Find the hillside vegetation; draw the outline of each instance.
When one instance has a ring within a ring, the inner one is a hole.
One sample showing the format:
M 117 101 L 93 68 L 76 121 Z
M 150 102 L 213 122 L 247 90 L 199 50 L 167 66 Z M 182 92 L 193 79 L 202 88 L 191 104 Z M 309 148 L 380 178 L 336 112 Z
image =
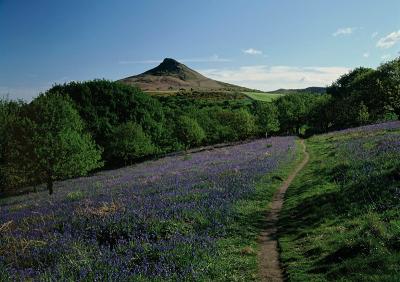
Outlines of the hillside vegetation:
M 280 222 L 279 242 L 282 251 L 281 256 L 289 281 L 398 281 L 400 277 L 400 192 L 399 188 L 400 176 L 400 122 L 391 122 L 341 131 L 313 137 L 307 140 L 307 145 L 310 155 L 310 162 L 295 180 L 287 193 Z
M 173 96 L 151 96 L 134 87 L 117 82 L 97 80 L 56 85 L 28 104 L 21 101 L 0 100 L 0 131 L 2 135 L 0 139 L 0 193 L 14 194 L 20 192 L 22 187 L 35 186 L 44 181 L 48 182 L 49 192 L 53 181 L 73 177 L 85 175 L 94 169 L 98 169 L 104 164 L 106 168 L 119 167 L 177 151 L 205 145 L 237 141 L 268 135 L 301 135 L 305 136 L 372 123 L 398 119 L 400 112 L 400 58 L 382 65 L 377 69 L 358 68 L 342 76 L 327 89 L 327 94 L 296 93 L 284 95 L 270 102 L 256 101 L 245 98 L 241 92 L 184 90 Z M 37 118 L 35 112 L 39 110 L 45 114 L 45 118 Z M 76 162 L 72 160 L 88 160 L 88 162 L 78 162 L 76 167 L 68 165 Z M 171 69 L 180 69 L 181 65 L 173 62 Z M 60 167 L 69 168 L 65 173 L 60 173 Z M 165 66 L 154 71 L 158 73 L 164 69 L 169 69 Z M 73 124 L 79 125 L 77 131 L 73 132 Z M 52 96 L 57 96 L 60 101 L 54 100 Z
M 264 92 L 243 92 L 244 94 L 252 99 L 265 102 L 271 102 L 280 97 L 286 94 L 272 94 Z
M 56 189 L 60 191 L 52 196 L 42 192 L 2 200 L 0 207 L 0 281 L 34 280 L 39 281 L 59 280 L 64 281 L 247 281 L 256 279 L 257 269 L 257 237 L 262 227 L 262 221 L 268 202 L 292 166 L 300 157 L 293 136 L 257 140 L 246 144 L 197 153 L 164 158 L 116 170 L 102 172 L 91 177 L 78 178 L 56 183 Z

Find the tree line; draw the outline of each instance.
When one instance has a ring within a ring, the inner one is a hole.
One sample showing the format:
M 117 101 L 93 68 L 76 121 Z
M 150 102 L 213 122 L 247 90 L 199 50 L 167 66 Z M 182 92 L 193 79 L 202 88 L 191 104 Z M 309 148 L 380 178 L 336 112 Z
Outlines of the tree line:
M 397 119 L 400 114 L 400 59 L 396 59 L 375 69 L 365 68 L 358 68 L 344 75 L 327 88 L 327 94 L 303 93 L 296 93 L 285 95 L 270 103 L 245 99 L 203 99 L 182 96 L 158 97 L 149 96 L 137 88 L 114 82 L 103 80 L 97 80 L 56 85 L 29 103 L 4 99 L 0 99 L 0 193 L 12 193 L 21 187 L 34 187 L 45 182 L 49 191 L 53 193 L 53 182 L 56 180 L 85 175 L 91 171 L 105 167 L 109 168 L 131 164 L 142 160 L 175 151 L 186 150 L 196 146 L 235 141 L 268 135 L 308 135 L 376 122 Z

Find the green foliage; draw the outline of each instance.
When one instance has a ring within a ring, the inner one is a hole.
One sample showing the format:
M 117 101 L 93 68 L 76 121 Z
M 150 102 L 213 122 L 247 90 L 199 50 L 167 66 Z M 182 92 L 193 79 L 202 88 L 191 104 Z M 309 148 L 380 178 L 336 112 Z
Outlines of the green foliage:
M 278 110 L 275 104 L 271 103 L 259 102 L 258 101 L 254 103 L 254 112 L 256 119 L 257 131 L 262 134 L 268 133 L 266 134 L 270 135 L 272 133 L 278 132 L 280 128 L 280 126 L 278 116 Z
M 315 104 L 313 102 L 318 98 L 317 94 L 288 94 L 277 99 L 275 103 L 278 110 L 279 116 L 279 120 L 282 132 L 294 134 L 299 134 L 302 126 L 307 123 L 311 110 Z
M 124 123 L 116 127 L 114 130 L 107 149 L 112 155 L 106 159 L 113 159 L 122 160 L 126 163 L 124 164 L 131 163 L 134 161 L 155 153 L 156 149 L 149 136 L 145 134 L 145 133 L 140 125 L 130 121 L 131 122 Z
M 261 136 L 275 134 L 289 134 L 308 135 L 380 121 L 398 119 L 400 112 L 400 58 L 381 65 L 378 69 L 358 68 L 344 75 L 327 88 L 327 94 L 323 94 L 320 90 L 313 94 L 298 90 L 288 91 L 283 96 L 272 94 L 280 97 L 269 103 L 245 98 L 237 93 L 217 92 L 182 91 L 171 95 L 159 95 L 151 97 L 137 88 L 114 82 L 99 80 L 72 83 L 54 86 L 49 92 L 70 99 L 73 108 L 77 110 L 84 123 L 77 130 L 86 136 L 83 127 L 92 135 L 97 145 L 104 149 L 103 159 L 108 166 L 118 166 L 140 160 L 146 157 L 180 150 L 195 146 L 242 140 L 254 136 Z M 35 101 L 26 107 L 20 102 L 0 101 L 0 189 L 3 191 L 6 183 L 18 186 L 39 182 L 43 180 L 42 176 L 38 178 L 29 161 L 19 165 L 5 163 L 5 146 L 10 135 L 19 136 L 19 144 L 24 144 L 25 149 L 30 146 L 29 152 L 33 152 L 37 141 L 32 139 L 40 121 L 26 113 L 34 109 Z M 33 160 L 37 156 L 30 154 L 20 157 Z M 12 130 L 8 130 L 8 120 L 14 120 Z M 55 137 L 47 133 L 39 141 Z M 76 138 L 72 134 L 67 134 L 71 140 L 67 142 L 73 143 Z M 51 146 L 51 141 L 46 141 L 43 146 Z M 20 158 L 16 152 L 14 159 Z M 23 109 L 23 113 L 14 115 Z M 41 154 L 46 154 L 45 149 Z
M 358 114 L 356 118 L 356 122 L 357 121 L 359 125 L 364 125 L 368 123 L 369 119 L 369 115 L 367 106 L 362 102 L 361 102 L 358 108 Z
M 9 125 L 9 140 L 7 144 L 6 159 L 7 163 L 5 168 L 11 185 L 34 184 L 46 182 L 50 193 L 52 193 L 53 181 L 59 179 L 84 175 L 89 171 L 101 166 L 101 152 L 92 140 L 90 135 L 84 132 L 84 126 L 78 113 L 73 107 L 69 100 L 56 93 L 51 93 L 46 95 L 42 94 L 23 109 L 16 120 Z
M 355 126 L 369 122 L 383 121 L 389 119 L 393 119 L 395 115 L 399 116 L 400 110 L 400 58 L 386 63 L 375 70 L 367 68 L 357 68 L 341 77 L 329 87 L 327 88 L 327 92 L 332 95 L 332 102 L 329 108 L 334 110 L 335 115 L 331 119 L 334 128 L 338 129 Z M 360 117 L 360 111 L 362 111 L 363 118 Z M 368 112 L 368 117 L 366 114 L 366 109 Z
M 378 82 L 379 92 L 381 97 L 384 97 L 385 105 L 387 106 L 387 110 L 391 110 L 398 116 L 400 116 L 400 57 L 382 65 L 376 70 L 379 74 L 379 78 Z
M 7 180 L 7 176 L 5 170 L 6 161 L 5 157 L 7 148 L 6 145 L 9 139 L 9 133 L 8 128 L 10 124 L 14 121 L 18 112 L 25 103 L 21 101 L 12 101 L 4 98 L 0 98 L 0 194 L 5 192 L 6 188 Z
M 102 80 L 95 80 L 84 82 L 72 82 L 68 84 L 54 86 L 49 92 L 58 92 L 71 98 L 75 106 L 90 132 L 93 136 L 97 144 L 105 148 L 104 155 L 109 162 L 108 156 L 115 156 L 113 152 L 108 151 L 110 147 L 108 143 L 114 133 L 114 128 L 120 125 L 131 121 L 141 126 L 144 131 L 151 139 L 154 144 L 162 146 L 165 135 L 165 129 L 164 125 L 165 121 L 163 109 L 161 105 L 157 100 L 142 92 L 140 89 L 119 83 Z
M 186 148 L 188 148 L 192 146 L 200 145 L 203 140 L 204 140 L 206 136 L 204 131 L 197 122 L 196 120 L 187 116 L 180 116 L 177 122 L 177 126 L 176 131 L 179 138 L 186 146 Z
M 237 111 L 233 112 L 232 118 L 230 119 L 229 123 L 234 131 L 236 139 L 238 140 L 247 138 L 251 136 L 255 133 L 256 129 L 255 120 L 254 116 L 252 116 L 248 110 L 244 109 L 240 109 Z
M 73 191 L 71 192 L 70 192 L 66 195 L 66 199 L 70 201 L 76 201 L 80 200 L 85 196 L 83 192 L 81 191 Z

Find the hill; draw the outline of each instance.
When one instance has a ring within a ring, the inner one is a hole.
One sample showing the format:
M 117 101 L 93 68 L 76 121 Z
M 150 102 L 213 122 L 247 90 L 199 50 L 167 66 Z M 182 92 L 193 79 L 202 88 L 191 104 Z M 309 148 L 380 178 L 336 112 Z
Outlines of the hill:
M 267 93 L 274 94 L 282 94 L 301 93 L 307 93 L 322 94 L 326 93 L 326 88 L 324 87 L 306 87 L 308 88 L 300 89 L 280 89 L 272 91 L 270 91 Z
M 185 90 L 208 91 L 251 91 L 250 89 L 243 87 L 222 82 L 211 79 L 204 76 L 183 64 L 171 58 L 166 58 L 160 65 L 141 74 L 124 78 L 118 81 L 127 84 L 137 86 L 144 91 L 174 91 Z

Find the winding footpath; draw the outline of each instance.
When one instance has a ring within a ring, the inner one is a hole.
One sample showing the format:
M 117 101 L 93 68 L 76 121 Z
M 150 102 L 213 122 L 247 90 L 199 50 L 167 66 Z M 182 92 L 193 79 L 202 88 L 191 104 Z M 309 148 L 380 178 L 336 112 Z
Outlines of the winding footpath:
M 303 139 L 301 140 L 304 156 L 302 161 L 288 177 L 283 183 L 282 185 L 275 194 L 270 205 L 265 221 L 265 228 L 261 234 L 259 240 L 261 247 L 259 255 L 259 275 L 262 281 L 274 282 L 283 281 L 283 272 L 279 260 L 279 255 L 277 239 L 277 223 L 279 216 L 279 214 L 282 208 L 284 197 L 286 191 L 298 173 L 302 170 L 309 160 L 309 155 L 306 150 L 306 146 Z

